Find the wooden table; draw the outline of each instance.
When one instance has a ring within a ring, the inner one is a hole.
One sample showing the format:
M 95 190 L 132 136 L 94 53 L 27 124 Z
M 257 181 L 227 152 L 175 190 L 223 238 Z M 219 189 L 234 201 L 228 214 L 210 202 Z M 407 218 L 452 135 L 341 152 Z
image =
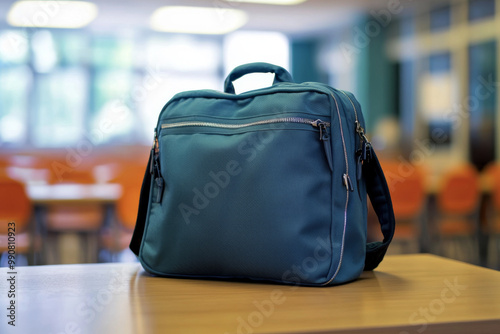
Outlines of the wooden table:
M 138 264 L 99 264 L 21 267 L 17 268 L 16 307 L 16 328 L 8 326 L 5 314 L 8 303 L 6 267 L 0 269 L 0 307 L 2 311 L 0 333 L 192 333 L 196 334 L 217 333 L 398 333 L 500 333 L 500 272 L 482 268 L 430 255 L 389 255 L 375 272 L 365 272 L 359 280 L 345 285 L 323 288 L 298 287 L 257 283 L 158 278 L 149 276 Z

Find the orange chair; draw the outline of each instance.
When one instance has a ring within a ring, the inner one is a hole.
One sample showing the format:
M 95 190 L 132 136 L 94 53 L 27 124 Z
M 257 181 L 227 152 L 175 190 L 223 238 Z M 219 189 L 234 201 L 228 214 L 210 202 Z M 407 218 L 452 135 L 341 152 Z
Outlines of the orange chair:
M 422 218 L 425 211 L 425 202 L 424 175 L 422 168 L 397 161 L 391 160 L 381 162 L 388 185 L 391 196 L 396 222 L 396 226 L 394 238 L 395 243 L 391 246 L 391 253 L 411 253 L 419 251 L 421 234 L 421 228 Z
M 0 156 L 0 168 L 3 169 L 9 166 L 10 164 L 8 158 L 9 157 L 4 156 Z
M 436 219 L 434 229 L 438 247 L 437 252 L 442 255 L 464 261 L 475 263 L 479 263 L 479 247 L 478 243 L 479 221 L 479 178 L 477 170 L 471 164 L 464 164 L 453 168 L 444 175 L 441 186 L 436 198 L 437 206 Z
M 27 195 L 23 184 L 22 183 L 7 176 L 4 172 L 0 172 L 0 253 L 4 254 L 3 259 L 9 250 L 9 234 L 9 227 L 15 227 L 15 251 L 16 255 L 23 254 L 28 256 L 28 258 L 34 258 L 34 251 L 38 248 L 33 235 L 29 227 L 32 216 L 32 205 Z
M 75 201 L 75 203 L 67 204 L 52 204 L 47 207 L 45 218 L 45 227 L 49 237 L 52 242 L 50 244 L 55 246 L 47 250 L 49 263 L 93 262 L 97 262 L 98 246 L 98 233 L 104 223 L 106 216 L 106 208 L 100 204 Z M 94 180 L 91 168 L 83 169 L 72 169 L 64 173 L 55 173 L 52 167 L 52 176 L 50 180 L 52 184 L 66 184 L 89 185 L 94 184 Z M 74 235 L 78 235 L 80 244 L 78 250 L 79 254 L 75 254 L 69 259 L 62 261 L 64 254 L 60 253 L 64 250 L 58 244 L 66 237 Z
M 38 183 L 46 182 L 49 175 L 48 169 L 45 163 L 45 158 L 42 158 L 29 155 L 22 155 L 14 154 L 5 157 L 3 162 L 0 161 L 0 168 L 4 165 L 4 169 L 8 171 L 9 176 L 26 184 L 39 182 Z
M 146 168 L 146 164 L 142 165 L 136 163 L 121 165 L 121 171 L 110 181 L 121 184 L 122 188 L 122 194 L 115 204 L 115 218 L 112 225 L 101 233 L 101 238 L 102 248 L 108 252 L 103 256 L 105 260 L 115 261 L 118 260 L 121 253 L 128 248 L 133 232 L 135 226 L 143 177 Z

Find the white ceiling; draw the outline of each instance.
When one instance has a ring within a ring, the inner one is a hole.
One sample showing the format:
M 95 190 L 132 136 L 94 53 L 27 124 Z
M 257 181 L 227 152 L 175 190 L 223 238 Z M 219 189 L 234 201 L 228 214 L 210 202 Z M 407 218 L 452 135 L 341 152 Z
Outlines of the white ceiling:
M 143 1 L 137 0 L 93 0 L 99 6 L 99 14 L 97 19 L 91 23 L 90 29 L 106 29 L 114 30 L 149 29 L 149 17 L 156 8 L 168 5 L 199 6 L 220 8 L 222 12 L 226 8 L 238 8 L 246 11 L 249 16 L 249 22 L 241 29 L 250 30 L 262 30 L 283 32 L 291 36 L 309 35 L 330 30 L 335 27 L 348 25 L 359 15 L 374 9 L 387 9 L 390 4 L 399 3 L 395 0 L 309 0 L 301 4 L 293 6 L 276 6 L 240 3 L 233 3 L 222 0 L 147 0 Z M 14 0 L 0 0 L 0 22 L 5 23 L 5 16 Z M 405 2 L 401 1 L 401 7 L 406 6 Z

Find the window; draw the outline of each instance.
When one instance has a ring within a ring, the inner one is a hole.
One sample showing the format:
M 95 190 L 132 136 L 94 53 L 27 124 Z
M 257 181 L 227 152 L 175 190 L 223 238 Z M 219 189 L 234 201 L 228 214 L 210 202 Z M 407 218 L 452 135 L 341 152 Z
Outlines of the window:
M 84 63 L 83 52 L 88 46 L 85 39 L 81 34 L 73 33 L 57 33 L 53 30 L 41 29 L 33 32 L 30 39 L 33 57 L 31 62 L 34 76 L 34 88 L 33 93 L 28 100 L 31 104 L 29 108 L 31 112 L 30 135 L 32 145 L 40 147 L 57 147 L 73 145 L 81 139 L 85 132 L 85 120 L 88 104 L 88 91 L 89 79 L 88 72 Z
M 447 6 L 436 8 L 430 12 L 430 30 L 433 32 L 449 29 L 451 25 L 451 9 L 450 5 L 445 5 Z
M 155 36 L 149 38 L 146 43 L 146 65 L 144 71 L 132 89 L 132 96 L 138 108 L 144 136 L 150 142 L 161 109 L 175 94 L 183 91 L 199 89 L 222 89 L 221 69 L 222 65 L 221 40 L 217 37 L 201 37 L 185 35 L 181 36 Z
M 402 37 L 409 37 L 414 35 L 415 34 L 416 26 L 416 22 L 415 15 L 412 13 L 407 13 L 403 15 L 402 15 L 401 19 L 398 22 L 399 31 L 399 35 Z
M 19 30 L 7 30 L 3 31 L 0 31 L 0 66 L 14 65 L 18 65 L 26 63 L 28 59 L 29 50 L 28 41 L 26 34 Z
M 490 41 L 471 45 L 469 49 L 469 91 L 468 104 L 470 120 L 469 126 L 470 136 L 469 148 L 471 160 L 479 170 L 495 158 L 495 132 L 497 100 L 496 88 L 497 76 L 497 41 Z
M 449 52 L 444 52 L 442 53 L 434 54 L 429 56 L 429 72 L 433 74 L 450 72 L 451 68 L 451 56 Z
M 481 20 L 487 18 L 492 18 L 495 14 L 495 0 L 470 0 L 468 6 L 468 18 L 470 22 Z
M 32 83 L 32 74 L 27 66 L 14 66 L 1 70 L 0 81 L 0 99 L 1 103 L 0 112 L 0 146 L 7 144 L 16 144 L 23 143 L 27 134 L 27 125 L 28 93 Z
M 91 86 L 91 93 L 92 95 L 88 126 L 89 132 L 93 134 L 92 138 L 95 144 L 99 144 L 112 142 L 116 143 L 125 142 L 133 142 L 138 139 L 130 135 L 137 121 L 136 116 L 133 111 L 132 96 L 130 93 L 134 77 L 131 71 L 119 68 L 98 68 L 94 73 Z
M 27 135 L 27 121 L 28 99 L 29 92 L 32 86 L 33 78 L 31 70 L 25 65 L 29 58 L 29 53 L 28 42 L 25 35 L 21 31 L 15 30 L 7 30 L 5 31 L 0 31 L 0 99 L 1 103 L 0 108 L 0 146 L 9 145 L 14 145 L 24 143 Z
M 453 76 L 451 60 L 451 54 L 447 52 L 431 54 L 428 59 L 429 68 L 426 74 L 422 76 L 420 80 L 421 104 L 424 116 L 427 122 L 429 139 L 435 146 L 450 146 L 453 140 L 452 123 L 453 102 L 457 99 L 457 86 Z
M 66 146 L 75 144 L 84 135 L 84 118 L 86 109 L 88 80 L 85 72 L 82 68 L 71 68 L 59 69 L 52 71 L 48 74 L 38 75 L 35 85 L 35 95 L 33 109 L 35 113 L 34 118 L 34 137 L 33 144 L 36 146 L 49 147 Z
M 211 89 L 222 90 L 223 75 L 238 64 L 251 61 L 267 61 L 288 67 L 288 41 L 284 35 L 273 33 L 242 33 L 224 37 L 150 33 L 117 35 L 91 33 L 85 30 L 33 29 L 27 30 L 5 29 L 0 31 L 0 146 L 25 145 L 40 147 L 66 147 L 77 144 L 82 140 L 89 140 L 95 145 L 149 143 L 160 111 L 166 102 L 178 92 L 197 89 Z M 223 61 L 225 56 L 227 61 L 224 68 Z

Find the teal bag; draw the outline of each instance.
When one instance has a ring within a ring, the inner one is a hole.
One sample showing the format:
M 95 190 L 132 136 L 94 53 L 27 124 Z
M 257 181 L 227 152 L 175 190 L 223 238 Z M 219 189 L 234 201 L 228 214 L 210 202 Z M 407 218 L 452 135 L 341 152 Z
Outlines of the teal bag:
M 177 94 L 162 109 L 155 132 L 154 143 L 142 188 L 137 221 L 130 247 L 139 258 L 144 269 L 151 274 L 172 277 L 242 279 L 262 280 L 297 285 L 322 286 L 344 283 L 358 278 L 362 271 L 374 269 L 382 260 L 394 234 L 395 222 L 390 196 L 382 170 L 376 156 L 364 134 L 364 121 L 360 106 L 352 94 L 315 82 L 294 83 L 290 74 L 281 67 L 265 63 L 252 63 L 236 67 L 226 78 L 224 92 L 209 90 L 188 91 Z M 255 72 L 268 72 L 276 74 L 272 86 L 235 95 L 232 82 L 243 75 Z M 384 240 L 367 244 L 367 192 L 378 216 Z

